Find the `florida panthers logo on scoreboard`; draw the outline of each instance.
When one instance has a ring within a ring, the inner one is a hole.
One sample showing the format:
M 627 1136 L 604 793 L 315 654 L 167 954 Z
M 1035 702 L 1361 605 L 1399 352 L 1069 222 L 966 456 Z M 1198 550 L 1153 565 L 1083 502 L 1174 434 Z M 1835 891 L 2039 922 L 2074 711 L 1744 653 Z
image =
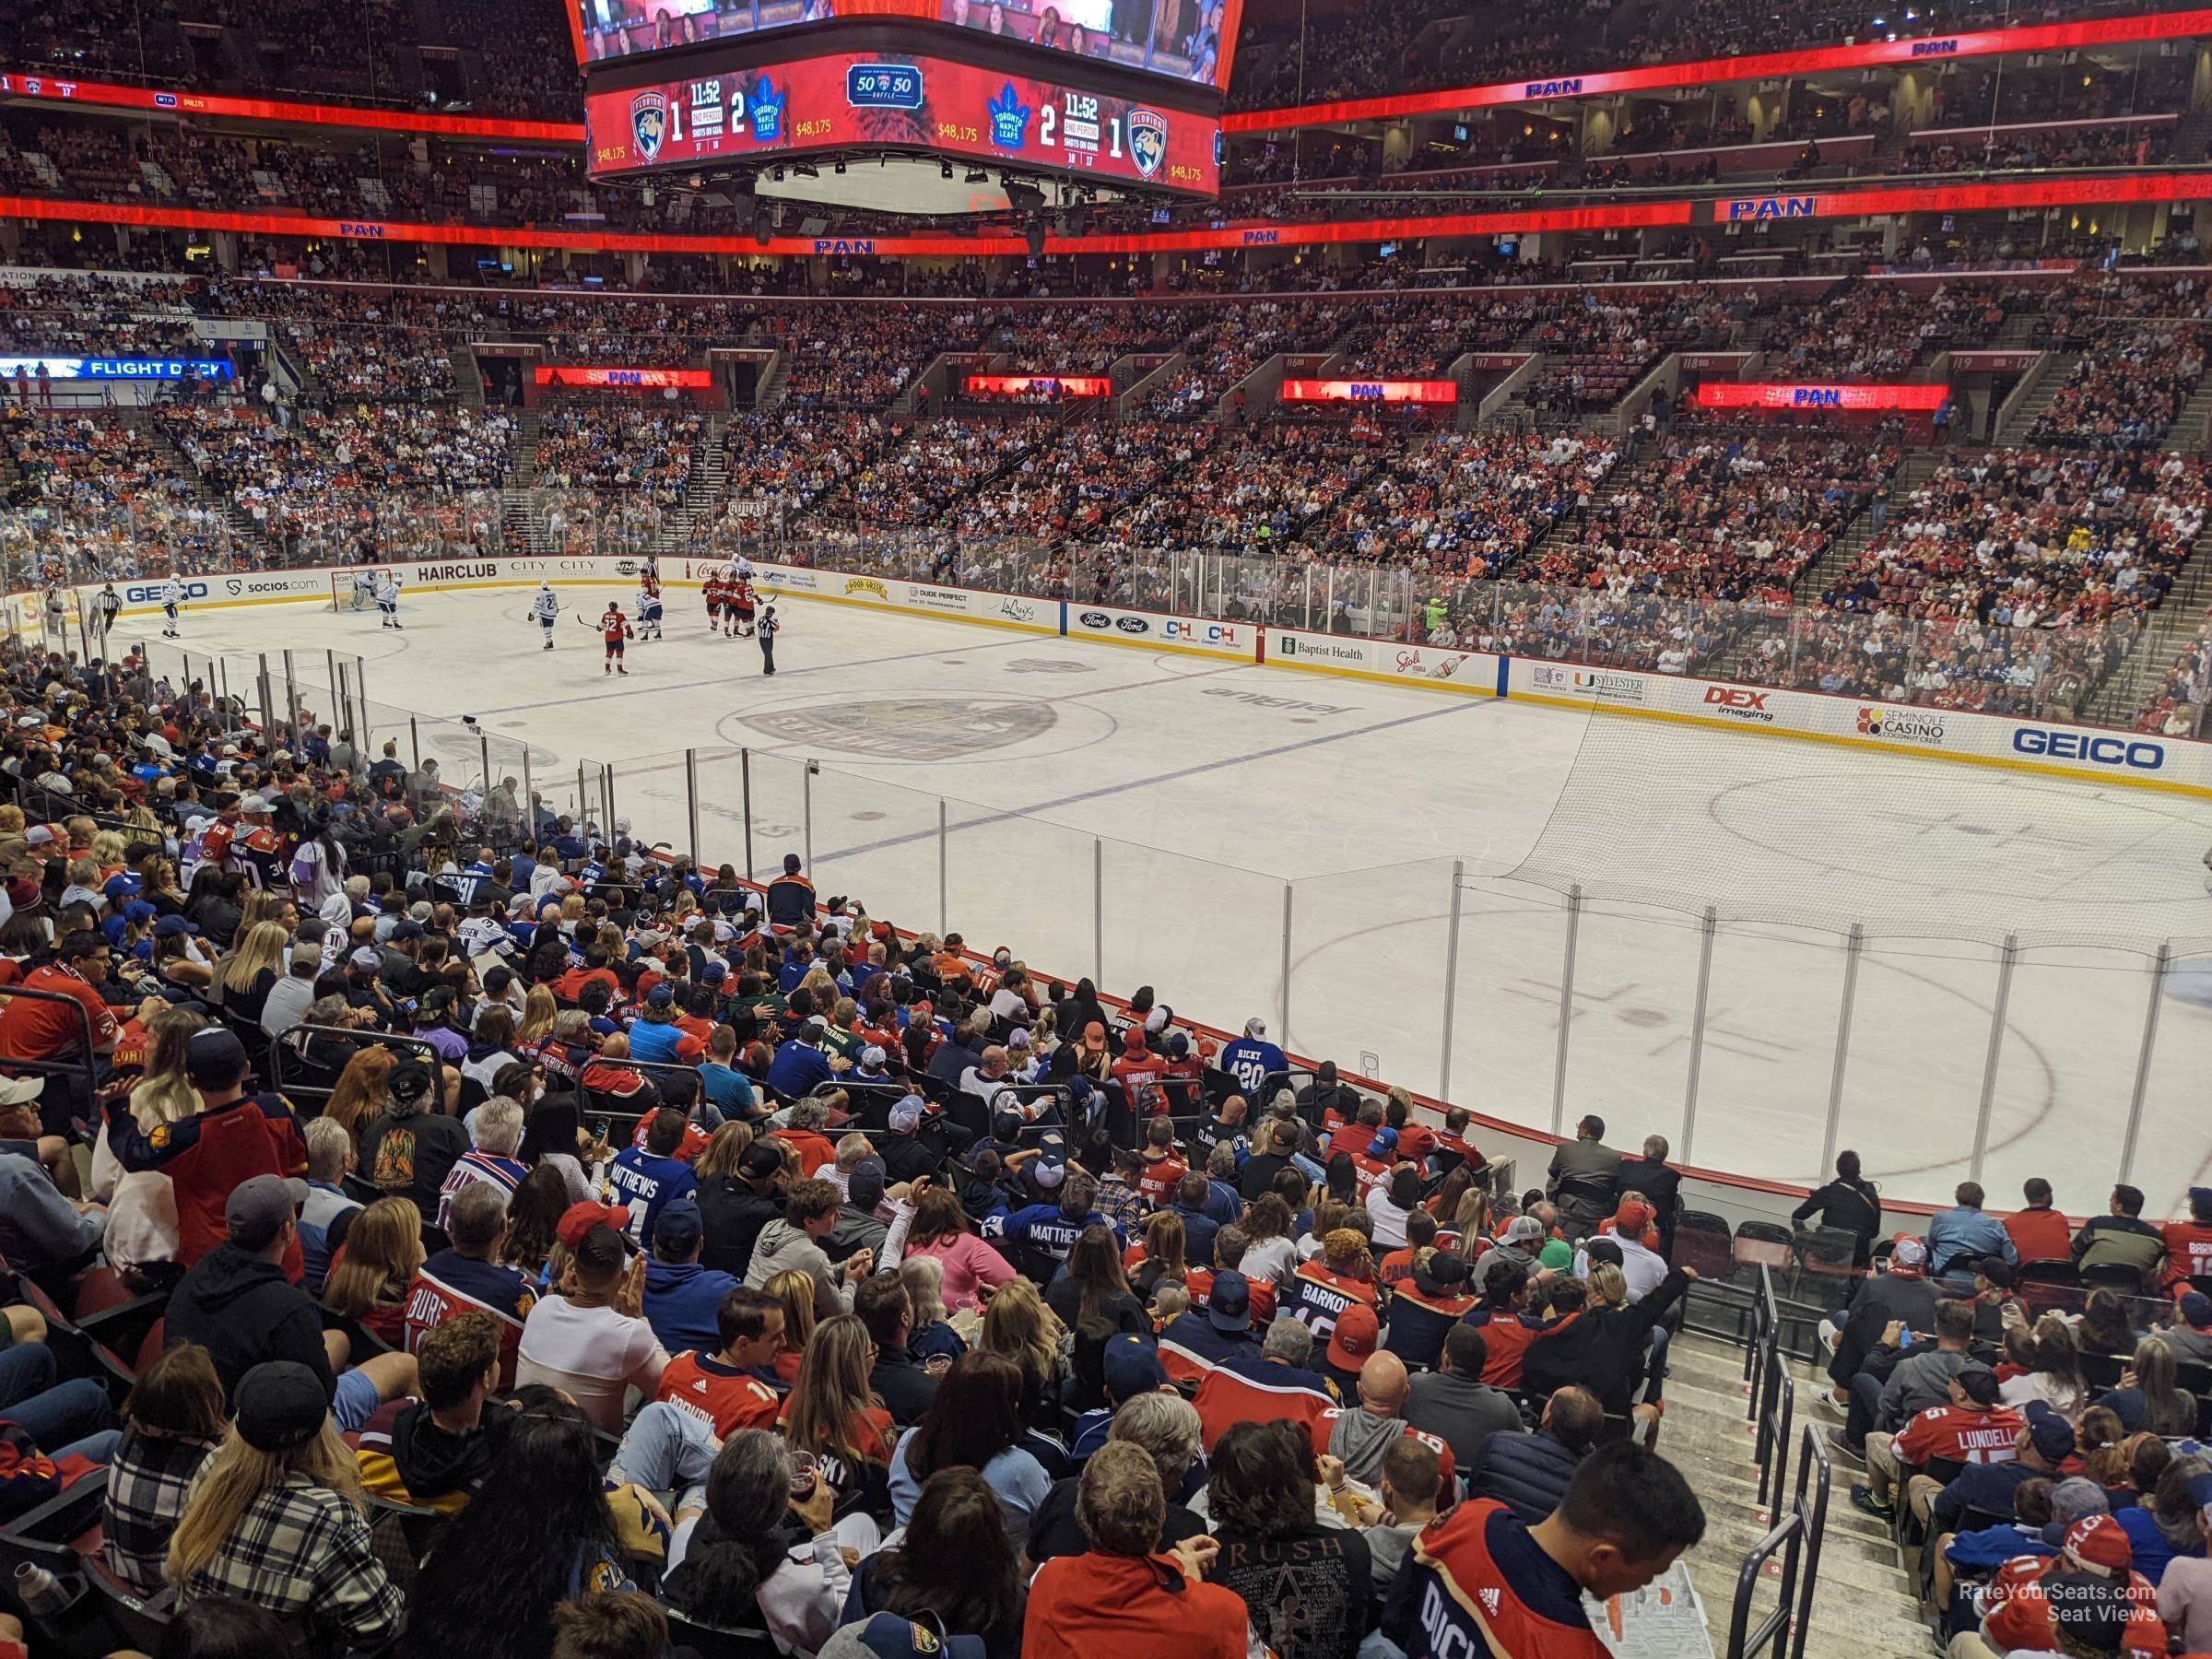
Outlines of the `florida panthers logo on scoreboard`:
M 1147 179 L 1156 178 L 1163 167 L 1167 152 L 1168 123 L 1164 116 L 1149 109 L 1139 108 L 1131 110 L 1126 119 L 1132 157 L 1140 174 Z
M 667 110 L 665 95 L 659 91 L 644 91 L 631 100 L 630 115 L 633 135 L 642 159 L 650 163 L 658 158 L 667 134 Z

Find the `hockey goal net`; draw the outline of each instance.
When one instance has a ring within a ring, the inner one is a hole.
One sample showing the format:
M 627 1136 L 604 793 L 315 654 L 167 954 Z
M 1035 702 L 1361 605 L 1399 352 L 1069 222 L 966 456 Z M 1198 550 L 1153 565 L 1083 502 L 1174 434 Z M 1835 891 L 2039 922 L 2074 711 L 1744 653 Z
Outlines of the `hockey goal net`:
M 333 570 L 329 574 L 330 598 L 324 608 L 329 611 L 371 610 L 375 606 L 369 591 L 356 588 L 356 570 Z

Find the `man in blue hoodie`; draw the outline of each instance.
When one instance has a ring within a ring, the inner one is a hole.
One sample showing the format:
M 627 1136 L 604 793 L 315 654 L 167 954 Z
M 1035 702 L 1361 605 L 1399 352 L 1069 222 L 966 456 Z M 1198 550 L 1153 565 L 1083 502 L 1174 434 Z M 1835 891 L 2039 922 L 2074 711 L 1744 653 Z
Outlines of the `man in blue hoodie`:
M 688 1196 L 672 1201 L 663 1208 L 655 1227 L 643 1292 L 643 1314 L 662 1346 L 670 1355 L 695 1351 L 712 1353 L 720 1346 L 719 1311 L 724 1296 L 738 1287 L 738 1281 L 727 1273 L 703 1266 L 700 1261 L 703 1244 L 703 1219 L 698 1204 Z

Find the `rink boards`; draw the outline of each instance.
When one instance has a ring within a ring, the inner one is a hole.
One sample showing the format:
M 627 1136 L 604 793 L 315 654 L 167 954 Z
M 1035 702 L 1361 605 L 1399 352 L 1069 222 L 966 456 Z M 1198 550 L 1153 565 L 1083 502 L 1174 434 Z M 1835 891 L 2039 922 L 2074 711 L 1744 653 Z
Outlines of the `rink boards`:
M 885 576 L 756 562 L 756 584 L 767 594 L 934 617 L 1000 628 L 1477 696 L 1504 698 L 1586 711 L 2212 798 L 2212 744 L 2193 740 L 1630 670 L 1595 667 L 1009 594 Z M 407 594 L 573 586 L 633 587 L 641 561 L 602 554 L 395 562 L 390 565 Z M 187 610 L 327 599 L 334 571 L 315 569 L 194 577 L 186 581 Z M 672 615 L 718 562 L 669 559 L 659 565 Z M 160 582 L 117 583 L 126 618 L 158 612 Z M 7 595 L 11 623 L 36 631 L 36 594 Z M 88 603 L 100 589 L 87 586 L 77 595 Z

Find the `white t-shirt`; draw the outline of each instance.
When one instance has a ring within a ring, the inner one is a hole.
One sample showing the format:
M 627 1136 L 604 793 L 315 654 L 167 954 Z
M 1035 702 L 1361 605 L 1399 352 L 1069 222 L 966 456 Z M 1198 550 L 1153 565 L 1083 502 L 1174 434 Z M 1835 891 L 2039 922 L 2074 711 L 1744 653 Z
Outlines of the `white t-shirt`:
M 545 1383 L 571 1394 L 600 1430 L 619 1434 L 623 1424 L 626 1390 L 633 1385 L 650 1397 L 669 1358 L 645 1320 L 629 1317 L 606 1307 L 585 1308 L 557 1295 L 541 1300 L 527 1317 L 520 1342 L 516 1375 L 517 1384 Z

